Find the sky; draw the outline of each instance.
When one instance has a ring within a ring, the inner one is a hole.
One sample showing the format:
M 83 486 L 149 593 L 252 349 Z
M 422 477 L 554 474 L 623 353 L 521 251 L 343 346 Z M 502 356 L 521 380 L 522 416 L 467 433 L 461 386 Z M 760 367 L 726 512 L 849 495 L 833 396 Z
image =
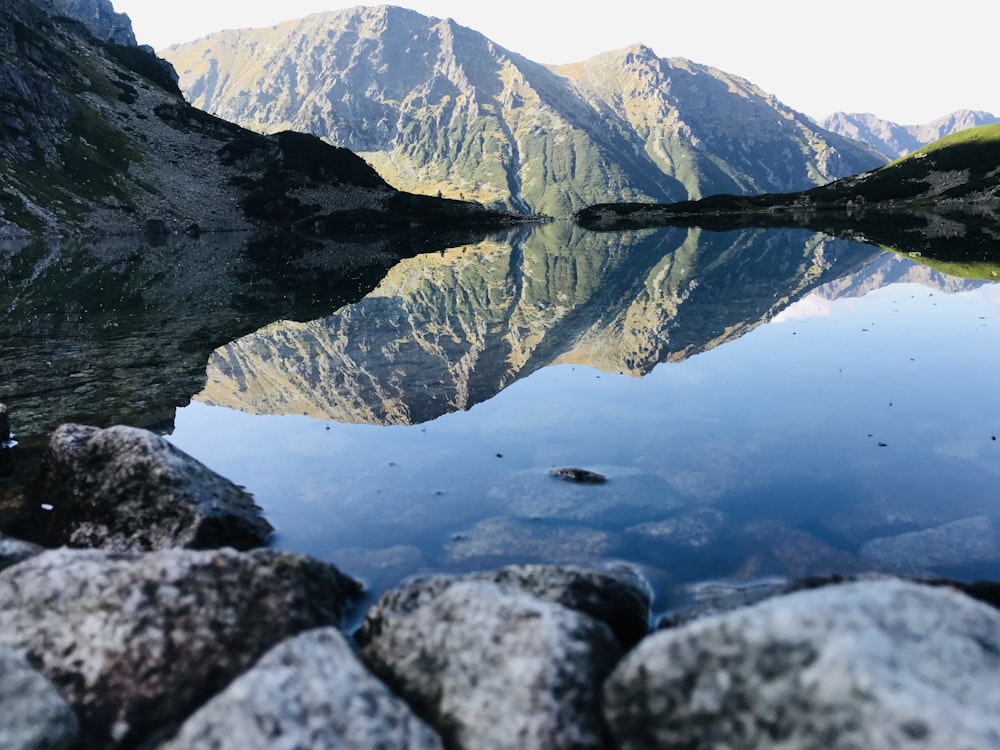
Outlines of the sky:
M 1000 115 L 1000 87 L 995 83 L 1000 7 L 994 0 L 688 0 L 619 0 L 570 4 L 564 0 L 402 0 L 393 3 L 433 17 L 449 18 L 478 31 L 504 47 L 543 64 L 575 62 L 641 41 L 662 57 L 681 56 L 746 78 L 788 105 L 817 119 L 836 111 L 868 112 L 902 124 L 922 124 L 961 108 L 985 110 Z M 345 9 L 362 3 L 333 0 L 112 0 L 116 10 L 130 15 L 139 42 L 159 49 L 225 29 L 265 26 L 316 12 Z

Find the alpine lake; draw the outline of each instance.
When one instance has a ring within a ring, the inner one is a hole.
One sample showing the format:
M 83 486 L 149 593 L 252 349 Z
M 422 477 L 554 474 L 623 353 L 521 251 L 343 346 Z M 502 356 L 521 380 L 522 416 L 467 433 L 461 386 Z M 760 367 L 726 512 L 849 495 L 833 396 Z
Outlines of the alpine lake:
M 19 447 L 5 452 L 0 485 L 0 529 L 43 540 L 47 509 L 32 507 L 31 488 L 50 432 L 63 421 L 144 426 L 251 492 L 276 530 L 271 545 L 328 560 L 367 584 L 373 597 L 408 576 L 537 562 L 636 567 L 653 586 L 656 611 L 667 611 L 712 590 L 815 575 L 881 572 L 975 580 L 1000 577 L 1000 264 L 963 279 L 919 259 L 803 230 L 749 229 L 719 233 L 690 227 L 599 234 L 559 222 L 510 230 L 470 244 L 379 240 L 360 244 L 278 236 L 209 235 L 85 242 L 50 240 L 1 244 L 0 402 L 8 404 Z M 602 475 L 604 482 L 567 481 L 552 472 L 573 467 Z

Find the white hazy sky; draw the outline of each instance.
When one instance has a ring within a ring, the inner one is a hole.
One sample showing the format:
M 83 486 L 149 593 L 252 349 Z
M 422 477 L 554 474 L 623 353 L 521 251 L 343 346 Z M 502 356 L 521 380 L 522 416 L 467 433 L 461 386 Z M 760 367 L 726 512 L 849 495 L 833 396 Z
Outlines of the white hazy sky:
M 1000 87 L 995 80 L 1000 63 L 1000 5 L 994 0 L 668 0 L 621 0 L 579 3 L 549 0 L 404 0 L 394 3 L 430 16 L 449 17 L 486 35 L 498 44 L 541 63 L 573 62 L 638 42 L 648 44 L 660 57 L 682 56 L 746 78 L 794 108 L 816 118 L 838 111 L 870 112 L 904 124 L 921 124 L 960 108 L 979 109 L 1000 114 Z M 364 3 L 326 0 L 112 0 L 117 10 L 129 14 L 139 41 L 158 49 L 223 29 L 265 26 L 314 12 L 343 9 Z

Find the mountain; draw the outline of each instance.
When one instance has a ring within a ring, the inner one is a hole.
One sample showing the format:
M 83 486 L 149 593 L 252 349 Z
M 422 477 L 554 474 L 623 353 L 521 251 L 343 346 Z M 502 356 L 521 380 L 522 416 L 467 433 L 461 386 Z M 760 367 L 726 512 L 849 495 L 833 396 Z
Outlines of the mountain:
M 62 16 L 79 21 L 97 38 L 104 41 L 126 46 L 137 46 L 130 18 L 126 14 L 116 12 L 110 0 L 34 0 L 36 4 L 52 16 Z
M 405 195 L 389 187 L 366 163 L 345 149 L 333 147 L 312 136 L 285 132 L 264 137 L 195 109 L 183 100 L 171 68 L 146 48 L 106 41 L 92 35 L 91 26 L 114 39 L 129 29 L 106 2 L 58 0 L 5 0 L 0 6 L 0 237 L 42 232 L 128 233 L 143 230 L 161 232 L 200 228 L 238 230 L 277 226 L 315 230 L 353 229 L 358 225 L 379 226 L 491 220 L 480 206 Z M 73 12 L 89 21 L 84 23 L 65 14 Z
M 678 361 L 744 335 L 816 286 L 864 267 L 880 250 L 797 230 L 714 233 L 679 228 L 614 236 L 590 232 L 560 222 L 513 234 L 504 241 L 491 241 L 406 260 L 395 266 L 366 298 L 327 317 L 305 323 L 277 322 L 218 349 L 209 360 L 206 389 L 196 400 L 254 413 L 303 414 L 345 422 L 413 425 L 485 401 L 510 384 L 551 363 L 583 364 L 618 373 L 642 376 L 660 362 Z
M 723 195 L 669 204 L 597 204 L 575 214 L 578 224 L 594 230 L 637 229 L 668 225 L 695 225 L 719 229 L 754 227 L 799 227 L 875 243 L 910 253 L 953 263 L 981 265 L 978 271 L 967 265 L 965 270 L 972 275 L 994 274 L 1000 245 L 1000 123 L 959 131 L 881 168 L 798 193 L 745 196 Z
M 903 125 L 883 119 L 868 113 L 848 113 L 838 112 L 819 121 L 821 127 L 843 136 L 869 144 L 890 160 L 897 159 L 946 136 L 974 127 L 998 123 L 1000 118 L 988 112 L 963 109 L 921 125 Z
M 661 59 L 640 44 L 575 65 L 547 67 L 529 60 L 456 23 L 388 5 L 317 14 L 268 28 L 225 31 L 160 52 L 178 69 L 182 91 L 194 105 L 262 133 L 294 127 L 359 153 L 390 183 L 402 189 L 474 199 L 490 206 L 562 216 L 598 200 L 674 200 L 717 193 L 800 189 L 875 167 L 885 160 L 869 147 L 827 132 L 743 79 L 683 59 Z

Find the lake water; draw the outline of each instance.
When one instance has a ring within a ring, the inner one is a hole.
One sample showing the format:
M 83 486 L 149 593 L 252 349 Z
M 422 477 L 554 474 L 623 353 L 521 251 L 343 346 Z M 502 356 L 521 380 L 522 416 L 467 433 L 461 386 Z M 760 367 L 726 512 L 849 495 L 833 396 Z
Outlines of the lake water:
M 414 573 L 478 569 L 516 562 L 627 563 L 643 570 L 663 610 L 692 597 L 707 581 L 736 586 L 813 574 L 876 571 L 982 578 L 1000 575 L 1000 347 L 1000 284 L 948 277 L 914 261 L 867 246 L 797 230 L 718 232 L 681 229 L 599 235 L 557 223 L 390 263 L 398 247 L 336 248 L 185 238 L 159 249 L 156 262 L 136 248 L 9 249 L 5 266 L 18 283 L 7 305 L 7 356 L 14 383 L 0 395 L 27 424 L 29 451 L 62 418 L 140 423 L 164 431 L 176 445 L 252 492 L 277 530 L 273 544 L 335 562 L 379 591 Z M 555 478 L 552 469 L 580 467 L 608 477 L 605 484 L 576 484 Z M 215 272 L 195 273 L 184 266 L 199 263 Z M 43 295 L 39 283 L 61 291 Z

